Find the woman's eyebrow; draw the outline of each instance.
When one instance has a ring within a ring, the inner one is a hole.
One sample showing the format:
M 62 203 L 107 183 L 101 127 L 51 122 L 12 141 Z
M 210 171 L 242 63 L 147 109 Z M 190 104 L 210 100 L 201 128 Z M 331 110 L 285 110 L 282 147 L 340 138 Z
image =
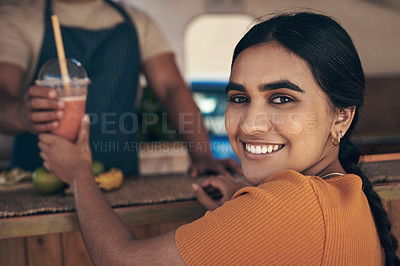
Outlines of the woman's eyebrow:
M 304 91 L 297 85 L 293 83 L 288 80 L 281 80 L 274 82 L 270 83 L 262 84 L 259 86 L 259 90 L 262 92 L 274 90 L 284 88 L 286 88 L 294 91 L 303 93 Z M 225 88 L 225 92 L 227 93 L 232 90 L 244 92 L 247 92 L 246 88 L 243 86 L 234 82 L 229 82 Z
M 274 82 L 260 85 L 258 89 L 262 92 L 279 89 L 284 88 L 286 88 L 294 91 L 303 93 L 304 92 L 300 87 L 293 83 L 288 80 L 281 80 Z
M 232 90 L 241 91 L 241 92 L 245 92 L 247 91 L 245 87 L 239 84 L 233 82 L 229 82 L 226 87 L 225 89 L 225 93 L 227 93 Z

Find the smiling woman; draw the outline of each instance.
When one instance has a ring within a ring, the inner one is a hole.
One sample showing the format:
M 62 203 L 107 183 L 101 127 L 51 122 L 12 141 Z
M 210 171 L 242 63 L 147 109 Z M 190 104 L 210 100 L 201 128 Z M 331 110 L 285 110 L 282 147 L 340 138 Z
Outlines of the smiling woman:
M 358 167 L 359 153 L 350 140 L 349 136 L 357 120 L 359 107 L 363 104 L 364 77 L 357 51 L 345 30 L 330 17 L 313 13 L 282 14 L 256 25 L 239 41 L 234 53 L 229 83 L 226 89 L 229 101 L 226 110 L 226 129 L 234 151 L 240 160 L 245 177 L 253 186 L 246 186 L 230 176 L 213 177 L 194 187 L 199 201 L 211 210 L 195 222 L 182 226 L 173 232 L 139 242 L 111 210 L 92 178 L 91 155 L 89 150 L 82 151 L 82 146 L 88 143 L 88 121 L 84 119 L 77 145 L 51 135 L 40 135 L 40 146 L 46 167 L 72 186 L 78 215 L 85 242 L 96 265 L 160 264 L 175 265 L 187 264 L 194 265 L 374 265 L 400 265 L 396 252 L 398 243 L 391 233 L 386 213 L 378 196 Z M 214 200 L 204 191 L 219 188 L 223 198 Z
M 240 159 L 245 175 L 253 184 L 258 185 L 265 177 L 284 170 L 291 169 L 305 174 L 321 176 L 333 172 L 345 173 L 339 162 L 338 151 L 332 144 L 330 140 L 330 135 L 340 131 L 346 132 L 352 120 L 354 108 L 348 108 L 345 113 L 336 112 L 331 107 L 328 99 L 314 79 L 305 61 L 298 57 L 276 42 L 271 42 L 253 46 L 240 53 L 233 64 L 230 82 L 227 87 L 229 103 L 226 112 L 226 127 L 233 149 Z M 310 121 L 314 122 L 310 129 Z
M 364 75 L 358 55 L 350 37 L 340 25 L 330 18 L 322 15 L 306 13 L 280 15 L 255 25 L 238 43 L 234 53 L 229 83 L 226 88 L 228 103 L 226 110 L 226 129 L 234 151 L 240 160 L 246 179 L 258 187 L 242 189 L 236 193 L 231 201 L 195 223 L 180 228 L 177 232 L 179 250 L 195 250 L 184 254 L 185 260 L 193 259 L 200 260 L 196 247 L 206 245 L 208 258 L 217 259 L 211 256 L 213 248 L 240 241 L 250 245 L 250 240 L 246 233 L 234 232 L 226 228 L 238 228 L 248 232 L 254 231 L 266 236 L 265 243 L 257 238 L 252 238 L 253 247 L 245 250 L 241 247 L 229 253 L 245 252 L 256 253 L 254 245 L 262 245 L 268 264 L 297 264 L 301 261 L 308 265 L 320 264 L 335 265 L 380 265 L 383 257 L 386 265 L 400 265 L 396 255 L 397 241 L 390 232 L 390 225 L 379 198 L 373 190 L 369 181 L 361 172 L 358 166 L 360 154 L 349 137 L 357 121 L 359 109 L 363 103 L 363 94 L 365 87 Z M 210 204 L 202 189 L 198 187 L 198 199 L 207 206 L 214 209 L 217 205 Z M 223 225 L 208 231 L 203 231 L 210 222 Z M 225 185 L 214 182 L 216 186 L 223 192 Z M 251 219 L 240 218 L 247 213 Z M 192 236 L 193 230 L 202 236 Z M 219 229 L 224 231 L 224 236 L 217 233 Z M 207 241 L 193 243 L 201 238 Z M 380 255 L 381 246 L 386 254 Z M 299 248 L 309 242 L 306 249 Z M 226 235 L 236 235 L 227 240 Z M 230 213 L 242 213 L 239 217 Z M 288 254 L 296 254 L 295 259 Z M 321 260 L 312 260 L 320 256 Z

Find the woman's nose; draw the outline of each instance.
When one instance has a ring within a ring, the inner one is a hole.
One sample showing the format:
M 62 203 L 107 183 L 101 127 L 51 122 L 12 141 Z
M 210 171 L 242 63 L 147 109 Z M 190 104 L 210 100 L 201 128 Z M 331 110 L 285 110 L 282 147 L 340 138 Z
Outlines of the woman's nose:
M 259 133 L 265 133 L 270 131 L 272 126 L 271 117 L 271 116 L 267 114 L 269 113 L 264 111 L 265 107 L 250 106 L 245 113 L 244 113 L 240 123 L 240 127 L 243 133 L 247 135 L 253 135 Z M 264 112 L 260 112 L 261 109 Z

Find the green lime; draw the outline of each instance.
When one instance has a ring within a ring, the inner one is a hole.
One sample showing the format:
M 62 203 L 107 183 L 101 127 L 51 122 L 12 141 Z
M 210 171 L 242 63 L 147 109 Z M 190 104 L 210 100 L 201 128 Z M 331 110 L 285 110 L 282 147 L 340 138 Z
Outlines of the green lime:
M 54 194 L 60 191 L 64 188 L 66 184 L 62 181 L 56 177 L 45 168 L 43 166 L 38 168 L 32 173 L 32 175 L 33 183 L 36 190 L 40 193 L 46 195 L 50 194 Z
M 96 176 L 104 172 L 104 166 L 102 162 L 94 160 L 92 164 L 93 172 L 94 175 Z

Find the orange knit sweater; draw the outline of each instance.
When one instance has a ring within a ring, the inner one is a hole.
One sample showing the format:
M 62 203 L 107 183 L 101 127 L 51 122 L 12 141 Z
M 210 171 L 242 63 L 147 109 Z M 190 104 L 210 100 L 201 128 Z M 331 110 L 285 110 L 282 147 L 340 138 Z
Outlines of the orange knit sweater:
M 382 255 L 379 240 L 367 200 L 362 190 L 362 182 L 358 176 L 349 174 L 327 180 L 312 176 L 306 176 L 294 171 L 284 171 L 268 178 L 257 187 L 247 187 L 240 190 L 234 195 L 232 199 L 216 210 L 207 212 L 205 216 L 194 222 L 180 227 L 176 233 L 176 243 L 180 253 L 187 264 L 192 265 L 375 265 L 382 265 Z

